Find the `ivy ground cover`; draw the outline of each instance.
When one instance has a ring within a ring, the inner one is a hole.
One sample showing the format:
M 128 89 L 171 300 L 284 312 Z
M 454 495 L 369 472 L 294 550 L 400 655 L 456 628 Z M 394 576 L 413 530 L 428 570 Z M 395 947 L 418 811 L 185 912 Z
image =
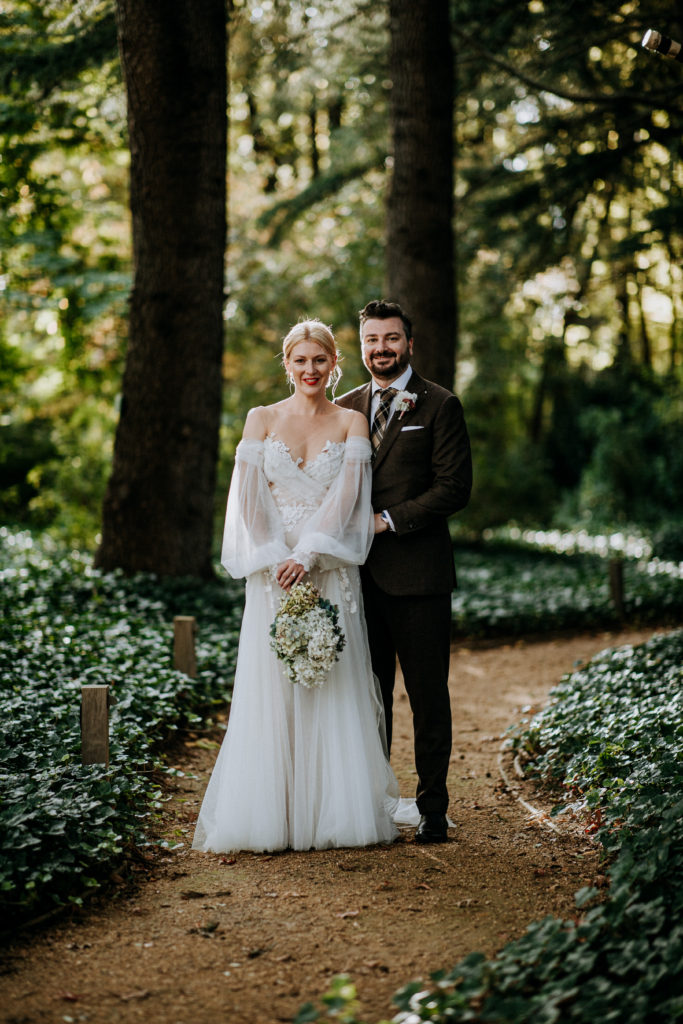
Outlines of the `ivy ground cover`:
M 75 552 L 61 553 L 35 543 L 29 534 L 0 533 L 0 708 L 3 724 L 0 733 L 0 912 L 6 921 L 70 902 L 78 903 L 98 886 L 132 843 L 143 844 L 146 819 L 159 805 L 163 747 L 181 723 L 197 722 L 196 713 L 226 703 L 231 685 L 242 604 L 242 588 L 230 582 L 162 581 L 148 575 L 129 579 L 93 570 L 89 558 Z M 110 767 L 80 764 L 80 687 L 84 684 L 107 684 L 115 702 L 110 715 Z M 173 670 L 172 658 L 174 614 L 194 615 L 199 623 L 196 680 Z
M 591 554 L 557 554 L 549 551 L 533 550 L 512 544 L 495 543 L 479 546 L 455 546 L 455 558 L 459 585 L 453 596 L 453 629 L 456 636 L 509 636 L 556 630 L 588 630 L 613 627 L 619 624 L 620 617 L 611 600 L 607 559 Z M 653 571 L 655 564 L 626 558 L 623 564 L 624 588 L 624 618 L 633 624 L 680 623 L 683 618 L 683 575 L 680 570 L 669 573 Z

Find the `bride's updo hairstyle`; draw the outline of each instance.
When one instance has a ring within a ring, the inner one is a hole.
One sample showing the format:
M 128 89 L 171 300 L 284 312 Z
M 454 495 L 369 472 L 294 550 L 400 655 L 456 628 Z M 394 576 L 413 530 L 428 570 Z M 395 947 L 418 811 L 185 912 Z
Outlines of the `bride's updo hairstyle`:
M 334 367 L 327 382 L 332 391 L 333 397 L 342 375 L 340 364 L 341 356 L 337 348 L 331 329 L 318 319 L 306 319 L 293 326 L 285 337 L 282 344 L 283 363 L 289 360 L 294 346 L 301 342 L 310 341 L 319 344 L 324 350 L 335 362 Z

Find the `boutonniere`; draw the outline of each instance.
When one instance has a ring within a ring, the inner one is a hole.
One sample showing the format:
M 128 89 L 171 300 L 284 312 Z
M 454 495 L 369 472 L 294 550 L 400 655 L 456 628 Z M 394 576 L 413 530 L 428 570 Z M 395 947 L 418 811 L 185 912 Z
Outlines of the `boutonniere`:
M 394 402 L 394 407 L 400 420 L 406 412 L 412 411 L 415 407 L 417 399 L 417 394 L 404 391 L 400 391 L 395 395 Z

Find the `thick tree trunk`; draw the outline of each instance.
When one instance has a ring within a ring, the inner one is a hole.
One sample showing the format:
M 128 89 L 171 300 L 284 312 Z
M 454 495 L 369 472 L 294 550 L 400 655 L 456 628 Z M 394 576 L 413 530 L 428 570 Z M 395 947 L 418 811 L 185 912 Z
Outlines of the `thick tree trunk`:
M 452 388 L 455 367 L 456 317 L 453 230 L 453 56 L 451 43 L 448 0 L 390 0 L 393 159 L 394 163 L 388 206 L 387 247 L 387 298 L 399 302 L 413 320 L 415 339 L 414 365 L 424 376 Z
M 134 281 L 130 304 L 130 334 L 113 468 L 104 504 L 102 539 L 96 562 L 105 569 L 120 567 L 129 572 L 145 570 L 170 575 L 211 575 L 213 505 L 221 402 L 222 318 L 225 238 L 226 126 L 226 0 L 117 0 L 119 43 L 127 89 L 130 148 Z

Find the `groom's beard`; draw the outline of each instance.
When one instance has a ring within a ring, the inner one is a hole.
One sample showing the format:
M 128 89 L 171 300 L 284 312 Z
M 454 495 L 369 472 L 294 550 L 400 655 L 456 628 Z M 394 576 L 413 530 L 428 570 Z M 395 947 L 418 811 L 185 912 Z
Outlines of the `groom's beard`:
M 390 382 L 398 378 L 404 371 L 408 367 L 410 359 L 410 353 L 406 351 L 398 354 L 391 352 L 382 353 L 374 352 L 365 361 L 366 366 L 374 378 L 381 381 L 385 380 Z M 378 357 L 387 357 L 393 356 L 392 360 L 384 362 L 382 365 L 377 365 L 376 361 Z

